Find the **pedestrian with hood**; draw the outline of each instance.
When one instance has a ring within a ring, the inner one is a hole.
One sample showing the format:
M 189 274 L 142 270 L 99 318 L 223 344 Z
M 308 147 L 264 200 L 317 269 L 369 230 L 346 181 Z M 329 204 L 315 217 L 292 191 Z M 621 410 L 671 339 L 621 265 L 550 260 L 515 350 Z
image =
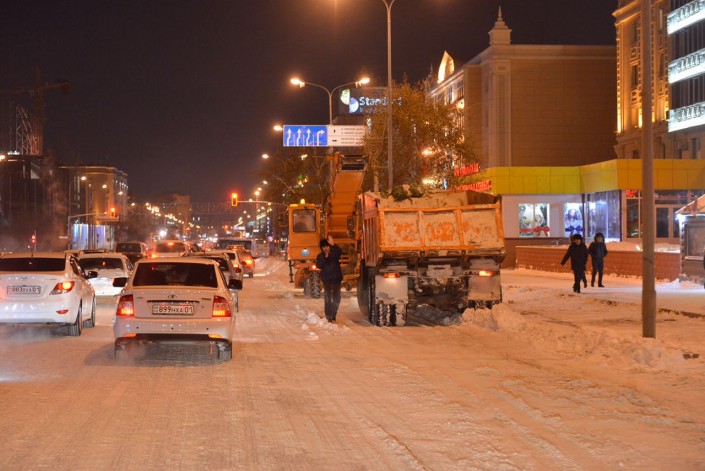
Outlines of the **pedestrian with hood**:
M 604 236 L 601 232 L 597 232 L 588 249 L 588 250 L 592 263 L 591 286 L 594 287 L 596 275 L 598 275 L 598 287 L 603 287 L 604 258 L 607 256 L 608 252 L 606 245 L 604 241 Z
M 324 310 L 326 318 L 329 322 L 335 322 L 341 298 L 341 285 L 343 278 L 340 262 L 342 252 L 340 248 L 334 244 L 333 236 L 328 235 L 327 238 L 321 240 L 319 245 L 322 252 L 317 257 L 316 266 L 320 271 L 320 276 L 324 289 Z
M 574 280 L 573 291 L 580 294 L 581 282 L 584 276 L 588 259 L 588 250 L 586 246 L 583 242 L 583 237 L 579 234 L 575 234 L 571 243 L 566 253 L 561 262 L 561 266 L 565 264 L 569 258 L 571 262 L 571 266 L 574 276 Z

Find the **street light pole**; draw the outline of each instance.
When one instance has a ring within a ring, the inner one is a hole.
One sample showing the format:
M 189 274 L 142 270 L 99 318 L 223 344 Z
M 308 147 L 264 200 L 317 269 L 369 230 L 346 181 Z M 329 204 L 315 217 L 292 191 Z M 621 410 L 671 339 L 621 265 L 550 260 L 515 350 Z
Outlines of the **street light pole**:
M 357 87 L 369 83 L 370 79 L 368 77 L 364 77 L 360 79 L 360 80 L 343 84 L 336 87 L 332 89 L 328 89 L 327 87 L 314 83 L 306 81 L 303 81 L 297 78 L 293 78 L 289 81 L 294 85 L 298 85 L 301 89 L 302 88 L 307 85 L 310 85 L 319 88 L 323 90 L 327 93 L 328 97 L 329 119 L 329 125 L 332 125 L 333 118 L 332 107 L 332 98 L 335 91 L 341 88 L 351 85 L 355 85 Z
M 386 8 L 387 14 L 387 89 L 387 127 L 388 149 L 388 191 L 391 191 L 393 187 L 393 157 L 392 120 L 392 72 L 391 33 L 391 10 L 395 0 L 382 0 Z

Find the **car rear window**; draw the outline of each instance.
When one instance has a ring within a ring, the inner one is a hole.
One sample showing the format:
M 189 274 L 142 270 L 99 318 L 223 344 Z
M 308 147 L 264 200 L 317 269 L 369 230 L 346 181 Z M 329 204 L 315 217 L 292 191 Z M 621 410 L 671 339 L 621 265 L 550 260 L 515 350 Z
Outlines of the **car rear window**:
M 222 257 L 204 257 L 215 261 L 218 263 L 220 269 L 225 271 L 229 271 L 229 267 L 226 260 Z
M 59 271 L 64 271 L 65 267 L 65 259 L 61 258 L 49 258 L 27 257 L 25 258 L 12 258 L 0 259 L 0 271 L 25 272 Z
M 132 285 L 136 287 L 141 286 L 200 286 L 216 288 L 218 285 L 216 272 L 214 266 L 201 264 L 189 263 L 180 263 L 140 262 L 135 273 Z
M 139 253 L 141 252 L 141 248 L 140 244 L 136 243 L 118 243 L 116 246 L 116 252 L 134 252 Z
M 158 243 L 155 248 L 156 253 L 174 253 L 187 252 L 185 244 L 178 242 L 170 242 L 168 243 Z
M 123 269 L 123 264 L 121 259 L 115 258 L 91 258 L 79 259 L 79 264 L 84 271 L 91 270 L 116 269 Z

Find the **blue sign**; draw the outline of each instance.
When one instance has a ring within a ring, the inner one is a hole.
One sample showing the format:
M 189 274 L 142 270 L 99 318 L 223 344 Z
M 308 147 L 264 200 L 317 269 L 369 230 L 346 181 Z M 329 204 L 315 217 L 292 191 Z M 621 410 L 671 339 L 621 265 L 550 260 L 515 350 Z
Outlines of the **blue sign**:
M 328 147 L 328 125 L 283 125 L 283 147 Z

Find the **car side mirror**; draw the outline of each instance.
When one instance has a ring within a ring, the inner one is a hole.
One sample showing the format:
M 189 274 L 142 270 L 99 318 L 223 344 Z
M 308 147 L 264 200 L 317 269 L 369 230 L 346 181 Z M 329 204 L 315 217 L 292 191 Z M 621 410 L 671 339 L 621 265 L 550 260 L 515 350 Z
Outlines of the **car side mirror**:
M 98 272 L 93 270 L 91 270 L 86 272 L 85 271 L 84 278 L 86 279 L 98 278 Z
M 113 287 L 124 287 L 127 283 L 128 278 L 126 277 L 117 277 L 113 279 L 113 284 L 112 282 Z
M 242 280 L 231 278 L 228 283 L 228 288 L 230 289 L 241 290 L 243 286 L 243 284 Z

